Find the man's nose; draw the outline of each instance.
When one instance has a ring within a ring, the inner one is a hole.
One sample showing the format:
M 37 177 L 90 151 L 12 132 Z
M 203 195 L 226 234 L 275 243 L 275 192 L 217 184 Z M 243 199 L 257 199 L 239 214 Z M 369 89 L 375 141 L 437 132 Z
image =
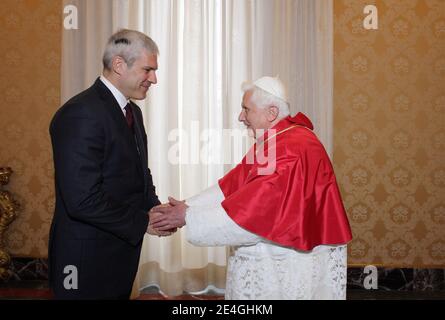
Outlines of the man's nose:
M 155 72 L 153 72 L 155 71 L 151 72 L 149 76 L 149 80 L 152 84 L 156 84 L 157 82 L 157 77 Z
M 245 120 L 245 116 L 243 111 L 241 111 L 238 118 L 238 121 L 243 122 Z

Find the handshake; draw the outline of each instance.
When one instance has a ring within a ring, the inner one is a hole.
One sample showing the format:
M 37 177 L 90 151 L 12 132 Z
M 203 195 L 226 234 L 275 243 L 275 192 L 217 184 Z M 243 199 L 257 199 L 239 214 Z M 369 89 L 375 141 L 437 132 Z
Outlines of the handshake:
M 177 228 L 180 228 L 186 224 L 185 220 L 186 210 L 188 207 L 185 203 L 185 201 L 179 201 L 171 197 L 168 197 L 169 202 L 152 208 L 148 213 L 149 217 L 149 224 L 147 229 L 147 233 L 161 237 L 162 236 L 169 236 L 177 231 Z

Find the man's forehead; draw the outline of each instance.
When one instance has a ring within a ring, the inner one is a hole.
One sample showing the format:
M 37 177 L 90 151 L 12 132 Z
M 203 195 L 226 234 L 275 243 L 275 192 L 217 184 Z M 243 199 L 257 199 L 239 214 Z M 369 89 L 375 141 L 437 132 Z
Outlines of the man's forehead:
M 142 64 L 147 66 L 152 67 L 156 66 L 157 68 L 157 55 L 155 54 L 149 53 L 145 50 L 143 50 L 139 56 L 139 59 L 137 60 L 141 61 Z
M 243 101 L 247 101 L 246 102 L 251 99 L 252 95 L 253 95 L 253 91 L 251 90 L 246 91 L 243 95 Z

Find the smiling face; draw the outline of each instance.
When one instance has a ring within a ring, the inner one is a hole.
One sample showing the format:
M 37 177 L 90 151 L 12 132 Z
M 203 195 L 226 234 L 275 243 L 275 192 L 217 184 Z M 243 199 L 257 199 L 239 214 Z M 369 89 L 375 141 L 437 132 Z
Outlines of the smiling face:
M 268 108 L 258 108 L 252 100 L 253 91 L 250 90 L 245 92 L 242 103 L 242 109 L 239 116 L 238 120 L 244 124 L 251 132 L 256 138 L 256 130 L 261 129 L 269 129 L 271 125 L 270 117 Z
M 119 89 L 124 95 L 128 99 L 142 100 L 145 99 L 150 86 L 157 83 L 156 71 L 158 67 L 157 60 L 157 55 L 148 53 L 147 50 L 143 49 L 138 57 L 130 67 L 128 65 L 124 60 L 120 61 L 118 66 L 120 75 L 119 80 Z

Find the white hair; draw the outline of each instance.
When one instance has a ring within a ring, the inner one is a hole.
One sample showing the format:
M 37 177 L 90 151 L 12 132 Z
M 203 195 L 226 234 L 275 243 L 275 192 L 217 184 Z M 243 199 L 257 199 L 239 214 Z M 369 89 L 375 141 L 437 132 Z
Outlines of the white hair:
M 264 108 L 273 106 L 277 107 L 279 112 L 278 119 L 286 118 L 290 113 L 289 108 L 289 104 L 280 98 L 277 97 L 258 87 L 251 83 L 245 82 L 242 86 L 242 90 L 245 94 L 248 91 L 252 91 L 251 101 L 259 108 Z
M 159 50 L 155 42 L 145 34 L 138 31 L 125 29 L 121 29 L 110 37 L 106 45 L 103 56 L 103 63 L 104 69 L 111 70 L 112 68 L 112 60 L 115 56 L 119 56 L 123 58 L 129 67 L 131 67 L 135 61 L 140 55 L 143 49 L 147 50 L 149 54 L 159 55 Z

